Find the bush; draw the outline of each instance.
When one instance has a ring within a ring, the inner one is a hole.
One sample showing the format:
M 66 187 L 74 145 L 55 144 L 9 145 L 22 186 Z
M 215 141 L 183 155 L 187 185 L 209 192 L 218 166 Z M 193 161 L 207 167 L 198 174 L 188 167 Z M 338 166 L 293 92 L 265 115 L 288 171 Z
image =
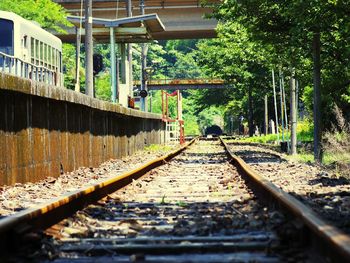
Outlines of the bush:
M 343 167 L 341 173 L 346 173 L 350 175 L 349 169 L 350 163 L 350 125 L 346 121 L 341 110 L 335 105 L 333 111 L 335 118 L 335 122 L 332 126 L 332 129 L 324 133 L 323 139 L 322 146 L 324 150 L 324 164 L 334 164 L 338 167 Z

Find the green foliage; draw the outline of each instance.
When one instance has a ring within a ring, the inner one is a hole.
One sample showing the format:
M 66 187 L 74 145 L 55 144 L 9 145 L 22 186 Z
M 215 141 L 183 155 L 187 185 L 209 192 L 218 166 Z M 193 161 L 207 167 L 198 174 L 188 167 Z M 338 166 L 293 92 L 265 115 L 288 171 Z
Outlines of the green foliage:
M 217 106 L 221 106 L 225 105 L 223 111 L 227 125 L 234 119 L 233 123 L 236 130 L 238 127 L 238 116 L 243 115 L 249 122 L 249 126 L 253 128 L 253 123 L 260 124 L 263 122 L 263 101 L 262 99 L 265 94 L 271 94 L 270 86 L 269 61 L 269 54 L 268 49 L 263 48 L 260 43 L 253 41 L 249 32 L 243 25 L 235 21 L 226 21 L 219 24 L 217 29 L 218 33 L 218 39 L 199 41 L 197 56 L 198 62 L 208 76 L 224 79 L 229 85 L 228 89 L 220 90 L 207 90 L 201 91 L 195 94 L 197 105 L 197 112 L 213 105 Z
M 64 68 L 65 68 L 64 81 L 64 86 L 70 89 L 74 90 L 75 86 L 75 70 L 76 66 L 75 57 L 75 47 L 71 44 L 63 44 L 62 60 Z
M 304 119 L 306 120 L 300 121 L 298 122 L 297 129 L 297 140 L 301 142 L 309 142 L 313 141 L 313 129 L 314 129 L 312 121 L 308 119 Z
M 183 118 L 185 122 L 185 127 L 184 125 L 186 135 L 195 135 L 199 134 L 198 121 L 193 111 L 193 103 L 192 99 L 189 97 L 187 98 L 183 98 L 183 104 L 182 102 L 183 112 Z M 152 91 L 152 112 L 161 114 L 162 110 L 161 91 Z M 169 97 L 169 106 L 170 118 L 176 118 L 177 110 L 177 106 L 176 97 Z
M 349 15 L 350 7 L 347 1 L 321 1 L 317 0 L 305 1 L 279 1 L 247 0 L 239 1 L 230 0 L 221 2 L 215 10 L 214 16 L 225 25 L 228 21 L 234 21 L 246 29 L 250 41 L 259 45 L 259 49 L 264 49 L 269 55 L 266 62 L 275 68 L 281 68 L 284 72 L 291 68 L 295 68 L 297 77 L 301 84 L 301 94 L 305 94 L 303 100 L 307 103 L 307 108 L 311 113 L 312 105 L 312 95 L 309 87 L 313 86 L 312 79 L 312 39 L 314 34 L 320 33 L 321 38 L 322 80 L 322 111 L 325 127 L 329 129 L 331 125 L 331 121 L 334 117 L 331 110 L 334 104 L 339 105 L 344 112 L 349 112 L 350 108 L 349 102 L 350 66 L 349 48 L 350 30 L 350 19 Z M 248 63 L 255 62 L 248 58 Z M 223 30 L 231 34 L 229 29 Z M 303 87 L 307 87 L 305 92 Z
M 110 76 L 109 72 L 101 72 L 95 79 L 95 83 L 96 97 L 102 100 L 109 101 L 111 100 L 112 93 L 111 90 L 111 83 Z
M 312 114 L 313 110 L 313 87 L 311 86 L 305 86 L 301 97 L 301 101 L 304 103 L 305 107 L 310 114 Z
M 196 135 L 200 134 L 198 121 L 198 116 L 196 116 L 194 111 L 193 104 L 195 103 L 192 97 L 190 95 L 188 96 L 183 98 L 183 104 L 182 102 L 184 125 L 185 135 Z
M 198 114 L 198 122 L 199 128 L 202 134 L 204 134 L 206 129 L 207 128 L 213 125 L 218 125 L 216 126 L 222 127 L 223 125 L 223 110 L 218 107 L 212 106 L 211 106 L 202 111 Z
M 195 115 L 189 114 L 187 114 L 183 116 L 184 122 L 184 129 L 185 135 L 199 135 L 200 133 L 198 123 L 198 121 Z
M 0 0 L 0 10 L 13 12 L 29 20 L 37 21 L 42 27 L 46 29 L 50 29 L 60 33 L 65 33 L 63 27 L 72 25 L 67 21 L 66 17 L 66 13 L 61 5 L 57 4 L 50 0 Z

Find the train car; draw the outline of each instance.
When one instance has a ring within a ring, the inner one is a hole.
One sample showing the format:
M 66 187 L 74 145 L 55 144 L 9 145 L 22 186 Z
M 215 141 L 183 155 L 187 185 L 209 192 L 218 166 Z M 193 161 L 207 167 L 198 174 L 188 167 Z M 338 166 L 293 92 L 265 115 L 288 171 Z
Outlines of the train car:
M 27 20 L 18 15 L 11 12 L 0 11 L 0 70 L 6 71 L 10 73 L 34 80 L 43 82 L 57 86 L 63 86 L 62 48 L 62 43 L 60 39 L 43 29 L 35 22 Z

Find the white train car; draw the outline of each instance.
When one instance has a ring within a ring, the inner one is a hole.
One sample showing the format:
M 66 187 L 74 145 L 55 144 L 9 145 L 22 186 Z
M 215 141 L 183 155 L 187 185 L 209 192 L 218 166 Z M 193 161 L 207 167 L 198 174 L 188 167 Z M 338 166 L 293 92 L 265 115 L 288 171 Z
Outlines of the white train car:
M 11 12 L 0 11 L 0 70 L 8 71 L 27 78 L 48 83 L 57 86 L 63 86 L 62 48 L 62 43 L 60 39 L 43 29 L 36 23 L 25 19 L 18 15 Z

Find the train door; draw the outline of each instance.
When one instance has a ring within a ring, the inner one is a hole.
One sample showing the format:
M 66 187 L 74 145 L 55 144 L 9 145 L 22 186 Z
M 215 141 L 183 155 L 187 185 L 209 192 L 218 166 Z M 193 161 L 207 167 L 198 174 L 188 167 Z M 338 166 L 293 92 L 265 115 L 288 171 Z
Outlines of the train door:
M 30 39 L 27 35 L 23 35 L 21 42 L 22 43 L 21 48 L 21 59 L 26 62 L 28 63 L 32 62 L 30 60 Z
M 21 48 L 20 57 L 23 61 L 24 62 L 22 66 L 21 67 L 21 76 L 25 78 L 29 78 L 32 79 L 32 75 L 31 70 L 28 64 L 29 63 L 31 62 L 30 51 L 30 37 L 26 36 L 28 35 L 23 35 L 21 41 Z

